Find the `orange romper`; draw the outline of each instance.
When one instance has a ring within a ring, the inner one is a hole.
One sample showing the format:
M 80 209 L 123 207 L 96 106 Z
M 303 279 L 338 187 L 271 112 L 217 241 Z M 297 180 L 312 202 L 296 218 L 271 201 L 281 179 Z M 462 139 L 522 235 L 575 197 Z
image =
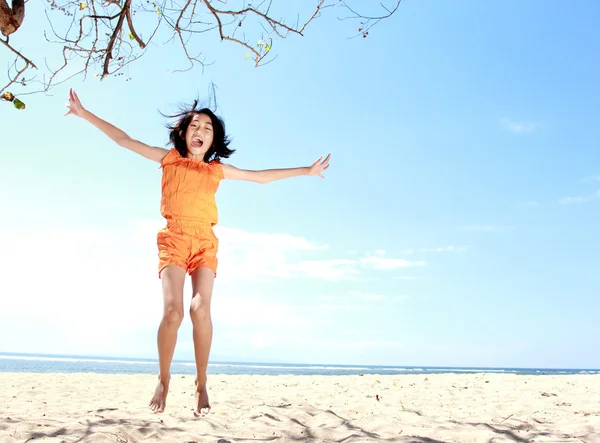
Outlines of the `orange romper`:
M 162 160 L 161 167 L 163 171 L 162 178 L 161 215 L 167 219 L 167 226 L 157 233 L 157 242 L 159 253 L 159 275 L 166 266 L 174 264 L 183 268 L 190 274 L 199 267 L 206 267 L 212 270 L 216 277 L 218 240 L 213 231 L 213 226 L 219 222 L 215 194 L 223 177 L 223 171 L 219 161 L 205 162 L 182 157 L 174 147 Z

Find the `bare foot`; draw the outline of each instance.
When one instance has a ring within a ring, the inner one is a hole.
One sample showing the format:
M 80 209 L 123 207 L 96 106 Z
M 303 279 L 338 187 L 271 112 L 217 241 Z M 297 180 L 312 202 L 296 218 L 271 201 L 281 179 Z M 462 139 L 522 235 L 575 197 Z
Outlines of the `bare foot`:
M 159 377 L 159 381 L 155 391 L 154 395 L 149 404 L 150 407 L 154 412 L 163 413 L 166 405 L 166 400 L 169 388 L 170 377 L 166 377 L 164 381 Z
M 209 402 L 208 394 L 207 392 L 206 385 L 200 385 L 196 382 L 195 402 L 196 404 L 194 411 L 194 414 L 196 417 L 205 416 L 210 412 L 211 408 Z

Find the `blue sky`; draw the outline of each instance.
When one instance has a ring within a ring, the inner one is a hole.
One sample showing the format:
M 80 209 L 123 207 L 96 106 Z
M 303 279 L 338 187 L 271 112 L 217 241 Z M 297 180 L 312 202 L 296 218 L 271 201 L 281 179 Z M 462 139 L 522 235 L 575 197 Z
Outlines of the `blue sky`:
M 276 62 L 255 70 L 241 48 L 205 35 L 202 46 L 213 65 L 185 73 L 168 73 L 186 64 L 171 45 L 155 47 L 129 71 L 131 78 L 75 80 L 56 88 L 51 96 L 28 96 L 25 113 L 2 105 L 2 204 L 0 262 L 3 278 L 0 351 L 155 357 L 155 334 L 162 310 L 160 283 L 156 276 L 156 231 L 164 224 L 159 215 L 160 171 L 155 164 L 118 147 L 83 120 L 63 117 L 68 88 L 75 88 L 85 106 L 141 140 L 164 147 L 168 138 L 162 113 L 175 110 L 178 103 L 205 96 L 212 81 L 217 85 L 219 108 L 237 151 L 229 161 L 240 168 L 301 167 L 330 152 L 332 157 L 326 180 L 304 177 L 264 185 L 225 181 L 219 191 L 221 262 L 213 303 L 215 330 L 211 360 L 361 364 L 600 368 L 598 328 L 599 294 L 600 139 L 599 36 L 600 3 L 567 4 L 558 1 L 440 2 L 404 1 L 394 17 L 373 29 L 367 39 L 350 39 L 356 25 L 337 20 L 335 10 L 311 24 L 304 37 L 275 42 Z M 31 5 L 25 24 L 11 42 L 42 58 L 41 34 L 33 29 L 44 24 L 42 13 Z M 179 335 L 176 358 L 192 359 L 191 327 L 187 316 Z M 297 10 L 290 6 L 280 12 L 292 17 Z

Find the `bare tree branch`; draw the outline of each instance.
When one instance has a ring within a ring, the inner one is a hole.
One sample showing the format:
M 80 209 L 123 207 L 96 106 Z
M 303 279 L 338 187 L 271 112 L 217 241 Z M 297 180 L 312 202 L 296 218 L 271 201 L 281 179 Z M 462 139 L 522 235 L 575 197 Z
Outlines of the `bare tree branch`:
M 125 12 L 127 20 L 127 23 L 130 30 L 131 35 L 132 35 L 138 44 L 141 49 L 145 49 L 146 45 L 142 40 L 137 33 L 134 28 L 133 23 L 131 16 L 131 9 L 127 8 L 126 12 Z
M 113 57 L 112 51 L 116 41 L 117 37 L 121 32 L 122 28 L 124 22 L 129 8 L 131 4 L 131 0 L 125 0 L 125 4 L 124 4 L 121 12 L 118 16 L 118 20 L 112 35 L 107 46 L 103 69 L 102 78 L 109 75 L 109 70 L 110 62 Z
M 46 14 L 50 32 L 43 32 L 47 42 L 61 47 L 61 56 L 48 58 L 45 64 L 46 70 L 39 79 L 25 81 L 24 75 L 29 68 L 37 69 L 36 65 L 9 44 L 8 35 L 17 32 L 25 17 L 25 0 L 12 0 L 10 8 L 7 0 L 0 0 L 0 28 L 6 39 L 0 41 L 17 57 L 8 72 L 9 83 L 0 92 L 9 87 L 29 88 L 32 83 L 40 85 L 39 91 L 25 90 L 22 94 L 48 91 L 53 87 L 81 74 L 84 79 L 90 74 L 101 79 L 111 76 L 122 76 L 126 67 L 140 58 L 151 47 L 150 43 L 161 36 L 163 44 L 172 40 L 180 48 L 190 67 L 170 70 L 176 72 L 188 70 L 199 64 L 203 68 L 207 65 L 196 45 L 201 44 L 200 34 L 216 33 L 222 41 L 232 42 L 244 49 L 246 59 L 252 58 L 256 67 L 272 62 L 277 56 L 270 57 L 275 39 L 284 39 L 291 35 L 303 36 L 308 26 L 330 8 L 340 7 L 351 15 L 342 20 L 355 19 L 360 21 L 359 35 L 366 37 L 370 29 L 383 20 L 390 17 L 398 10 L 401 0 L 391 0 L 395 5 L 392 9 L 380 4 L 386 13 L 380 16 L 363 15 L 348 5 L 349 0 L 315 0 L 305 19 L 297 18 L 293 24 L 275 16 L 273 4 L 287 0 L 233 0 L 239 7 L 228 7 L 228 0 L 46 0 Z
M 9 36 L 4 39 L 0 38 L 0 42 L 16 55 L 16 59 L 13 64 L 13 65 L 17 71 L 16 75 L 12 79 L 9 71 L 9 83 L 0 90 L 0 94 L 5 91 L 14 84 L 18 82 L 21 77 L 23 76 L 27 69 L 32 68 L 37 69 L 37 66 L 30 60 L 18 51 L 12 47 L 9 43 Z M 25 64 L 21 69 L 17 69 L 16 67 L 19 59 L 23 61 Z
M 353 37 L 361 36 L 364 38 L 366 38 L 370 29 L 376 25 L 381 21 L 390 17 L 396 12 L 399 7 L 402 0 L 395 0 L 396 4 L 393 9 L 389 9 L 383 4 L 379 5 L 388 13 L 380 16 L 365 16 L 357 12 L 352 8 L 343 0 L 339 0 L 342 5 L 352 13 L 352 17 L 347 17 L 344 19 L 352 18 L 361 20 L 361 26 L 358 30 L 358 34 Z

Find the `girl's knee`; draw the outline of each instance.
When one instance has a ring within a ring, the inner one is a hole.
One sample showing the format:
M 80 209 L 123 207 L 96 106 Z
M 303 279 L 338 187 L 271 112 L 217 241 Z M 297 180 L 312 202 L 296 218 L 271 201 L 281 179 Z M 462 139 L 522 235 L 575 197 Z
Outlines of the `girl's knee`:
M 183 308 L 182 306 L 167 306 L 164 311 L 163 316 L 163 320 L 167 323 L 171 325 L 178 326 L 182 323 L 184 315 Z
M 190 316 L 193 322 L 198 321 L 206 320 L 210 318 L 210 297 L 205 297 L 200 294 L 195 294 L 192 299 L 190 306 Z

